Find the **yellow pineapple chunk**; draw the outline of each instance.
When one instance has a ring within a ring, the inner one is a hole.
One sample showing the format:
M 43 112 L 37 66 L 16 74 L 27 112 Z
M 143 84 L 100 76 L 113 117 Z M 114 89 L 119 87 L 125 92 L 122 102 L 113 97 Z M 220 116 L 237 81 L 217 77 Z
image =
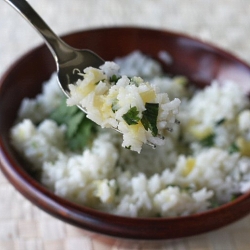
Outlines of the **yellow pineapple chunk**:
M 187 157 L 186 165 L 182 172 L 183 175 L 186 176 L 192 171 L 194 167 L 196 162 L 195 158 L 191 157 L 189 157 L 188 159 Z
M 239 147 L 241 155 L 246 156 L 250 156 L 250 141 L 246 141 L 243 137 L 239 137 L 237 140 L 237 142 L 236 142 L 238 147 Z
M 140 93 L 140 95 L 144 103 L 148 103 L 153 101 L 156 97 L 156 93 L 155 93 L 154 89 L 150 89 L 150 90 L 143 92 Z
M 202 140 L 206 138 L 213 133 L 213 132 L 212 128 L 207 126 L 208 127 L 201 126 L 194 120 L 190 120 L 187 126 L 187 132 L 191 134 L 194 138 L 198 140 Z

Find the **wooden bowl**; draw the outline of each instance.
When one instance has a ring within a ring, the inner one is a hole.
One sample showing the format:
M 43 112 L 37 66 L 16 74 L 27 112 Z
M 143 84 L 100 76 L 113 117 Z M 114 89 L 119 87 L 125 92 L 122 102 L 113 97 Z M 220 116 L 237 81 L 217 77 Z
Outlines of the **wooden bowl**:
M 75 204 L 55 195 L 44 187 L 25 171 L 27 164 L 21 160 L 10 144 L 9 135 L 9 130 L 14 123 L 19 105 L 24 97 L 33 97 L 39 93 L 43 82 L 48 79 L 55 68 L 55 64 L 47 46 L 43 45 L 26 54 L 11 66 L 9 70 L 4 74 L 0 82 L 0 163 L 2 171 L 15 188 L 34 204 L 59 219 L 84 229 L 111 236 L 134 239 L 169 239 L 194 235 L 209 231 L 226 225 L 248 214 L 250 210 L 250 193 L 246 193 L 230 203 L 209 211 L 190 216 L 171 218 L 130 218 L 108 214 Z M 137 49 L 161 61 L 164 69 L 169 73 L 187 76 L 191 81 L 200 86 L 208 85 L 214 79 L 229 79 L 236 80 L 245 87 L 247 92 L 250 88 L 250 67 L 234 56 L 211 45 L 184 35 L 165 31 L 132 27 L 118 27 L 116 28 L 104 28 L 77 32 L 63 37 L 66 42 L 74 47 L 91 49 L 106 60 L 111 60 L 118 56 L 123 56 Z M 159 51 L 167 51 L 173 59 L 173 64 L 165 63 L 158 58 Z

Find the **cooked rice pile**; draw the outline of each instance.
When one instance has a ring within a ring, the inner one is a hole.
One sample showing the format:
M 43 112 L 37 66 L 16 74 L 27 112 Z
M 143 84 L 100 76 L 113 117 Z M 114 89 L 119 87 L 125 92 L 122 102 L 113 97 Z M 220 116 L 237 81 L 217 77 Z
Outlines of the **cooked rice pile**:
M 135 77 L 121 76 L 119 72 L 119 66 L 114 62 L 106 62 L 99 69 L 91 67 L 86 68 L 83 73 L 78 74 L 83 76 L 83 80 L 79 80 L 74 84 L 69 84 L 70 96 L 66 103 L 70 106 L 78 105 L 84 108 L 87 112 L 87 117 L 98 124 L 103 128 L 108 128 L 112 127 L 118 129 L 123 135 L 123 141 L 122 146 L 140 153 L 143 144 L 148 142 L 157 145 L 164 145 L 164 136 L 168 130 L 171 130 L 176 121 L 176 117 L 180 103 L 180 100 L 176 98 L 170 101 L 167 93 L 160 93 L 155 85 L 151 85 L 140 77 Z
M 204 211 L 231 201 L 236 197 L 250 190 L 250 117 L 249 100 L 237 84 L 228 81 L 222 84 L 215 81 L 208 87 L 191 92 L 184 77 L 170 78 L 162 74 L 157 63 L 136 51 L 127 58 L 117 60 L 123 63 L 123 74 L 129 75 L 129 70 L 133 68 L 132 74 L 140 73 L 162 92 L 167 92 L 171 101 L 175 97 L 181 98 L 182 104 L 177 118 L 182 122 L 166 139 L 165 145 L 157 147 L 154 151 L 149 145 L 144 145 L 140 154 L 126 149 L 120 146 L 123 139 L 121 135 L 111 129 L 100 129 L 91 146 L 80 152 L 73 152 L 67 147 L 65 134 L 68 129 L 66 125 L 59 126 L 53 121 L 48 119 L 51 109 L 59 104 L 62 97 L 54 76 L 44 86 L 43 93 L 33 100 L 25 99 L 19 111 L 19 122 L 12 128 L 11 135 L 13 144 L 17 149 L 33 166 L 30 171 L 41 171 L 41 183 L 60 196 L 77 203 L 110 213 L 133 217 L 164 217 L 183 216 Z M 143 71 L 132 65 L 142 65 L 147 68 Z M 37 108 L 42 115 L 37 117 Z M 152 68 L 152 75 L 148 74 Z

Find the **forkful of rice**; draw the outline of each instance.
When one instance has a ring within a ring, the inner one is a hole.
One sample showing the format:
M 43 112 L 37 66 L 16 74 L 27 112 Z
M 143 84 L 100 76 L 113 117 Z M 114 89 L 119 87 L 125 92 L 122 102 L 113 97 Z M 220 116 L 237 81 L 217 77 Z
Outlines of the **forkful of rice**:
M 167 93 L 160 93 L 159 90 L 148 82 L 137 76 L 131 77 L 124 75 L 120 75 L 119 70 L 119 66 L 114 62 L 106 62 L 98 68 L 88 67 L 81 72 L 76 68 L 74 73 L 79 75 L 80 78 L 74 83 L 69 85 L 69 97 L 66 102 L 70 106 L 76 105 L 85 110 L 89 119 L 92 120 L 103 128 L 113 128 L 123 134 L 123 141 L 122 146 L 129 149 L 140 153 L 143 144 L 149 144 L 154 148 L 158 145 L 164 145 L 166 132 L 172 132 L 174 125 L 180 123 L 176 118 L 180 103 L 179 99 L 170 100 Z

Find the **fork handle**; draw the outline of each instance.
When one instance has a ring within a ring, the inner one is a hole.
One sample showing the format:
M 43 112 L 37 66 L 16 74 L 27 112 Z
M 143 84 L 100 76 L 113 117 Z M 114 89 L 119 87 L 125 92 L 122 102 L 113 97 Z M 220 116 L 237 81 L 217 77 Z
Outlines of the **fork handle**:
M 57 63 L 57 65 L 64 60 L 64 58 L 63 54 L 64 54 L 71 51 L 69 46 L 60 39 L 51 29 L 45 22 L 37 13 L 26 0 L 3 0 L 12 6 L 16 10 L 31 24 L 44 39 L 54 58 Z

